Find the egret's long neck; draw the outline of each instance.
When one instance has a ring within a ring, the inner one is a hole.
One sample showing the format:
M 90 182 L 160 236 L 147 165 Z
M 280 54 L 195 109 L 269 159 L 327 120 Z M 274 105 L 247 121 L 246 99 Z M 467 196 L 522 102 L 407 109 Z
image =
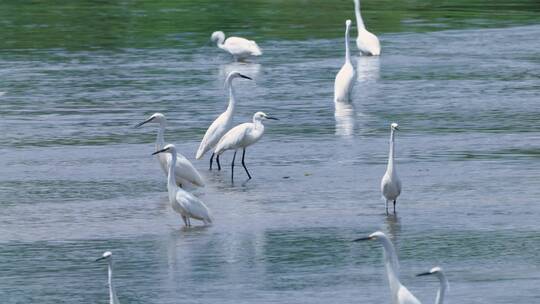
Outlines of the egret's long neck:
M 438 277 L 440 282 L 440 287 L 437 293 L 435 304 L 443 304 L 444 302 L 444 298 L 446 291 L 448 288 L 448 282 L 444 274 L 443 273 L 439 273 Z
M 176 184 L 175 171 L 177 157 L 176 153 L 171 153 L 171 160 L 169 164 L 168 173 L 168 191 L 170 196 L 172 195 L 176 196 L 176 191 L 178 187 Z
M 227 78 L 226 83 L 227 83 L 227 87 L 229 91 L 229 103 L 227 109 L 228 112 L 234 112 L 235 106 L 235 93 L 234 88 L 232 84 L 232 78 Z
M 384 261 L 390 288 L 393 295 L 397 295 L 398 290 L 400 285 L 399 276 L 399 265 L 397 255 L 394 247 L 388 239 L 380 239 L 383 246 L 384 252 Z
M 390 144 L 388 160 L 387 171 L 393 171 L 394 169 L 394 130 L 391 130 L 390 139 L 389 146 Z
M 346 26 L 345 37 L 345 61 L 346 63 L 350 62 L 350 58 L 349 41 L 349 32 L 350 26 Z
M 357 24 L 358 30 L 365 29 L 365 26 L 361 15 L 360 8 L 360 0 L 354 0 L 355 6 L 355 12 Z
M 119 303 L 115 290 L 112 279 L 112 260 L 111 258 L 108 262 L 108 278 L 109 288 L 110 300 L 110 304 L 117 304 Z
M 164 144 L 164 139 L 165 123 L 161 122 L 158 129 L 156 141 L 156 151 L 157 151 L 163 148 Z

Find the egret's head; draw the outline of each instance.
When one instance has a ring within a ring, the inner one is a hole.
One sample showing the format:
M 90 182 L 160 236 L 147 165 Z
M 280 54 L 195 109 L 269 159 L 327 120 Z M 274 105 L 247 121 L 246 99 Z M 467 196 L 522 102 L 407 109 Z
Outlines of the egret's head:
M 278 120 L 277 118 L 269 116 L 263 112 L 256 112 L 253 117 L 253 120 L 256 121 L 260 121 L 268 119 L 273 120 Z
M 225 34 L 221 31 L 214 31 L 211 36 L 211 40 L 212 42 L 216 42 L 222 44 L 225 39 Z
M 155 113 L 152 115 L 146 120 L 136 125 L 135 128 L 137 128 L 145 124 L 150 122 L 163 124 L 164 123 L 166 122 L 166 119 L 164 115 L 160 113 Z
M 354 240 L 355 242 L 358 241 L 378 240 L 381 239 L 387 239 L 387 237 L 384 233 L 380 231 L 377 231 L 371 234 L 367 237 L 359 238 Z
M 394 123 L 391 124 L 391 130 L 399 130 L 399 126 L 398 124 L 394 122 Z
M 111 259 L 112 259 L 112 252 L 108 251 L 107 251 L 103 253 L 102 257 L 101 257 L 95 260 L 98 261 L 103 260 L 107 260 L 107 261 Z
M 174 145 L 172 144 L 168 144 L 162 149 L 151 154 L 154 155 L 161 153 L 165 153 L 176 154 L 176 149 Z
M 351 25 L 351 20 L 349 19 L 347 20 L 346 21 L 346 27 L 350 27 Z
M 229 81 L 235 78 L 239 78 L 238 77 L 246 79 L 252 80 L 252 78 L 242 74 L 240 72 L 236 71 L 233 71 L 229 73 L 227 77 L 227 81 Z

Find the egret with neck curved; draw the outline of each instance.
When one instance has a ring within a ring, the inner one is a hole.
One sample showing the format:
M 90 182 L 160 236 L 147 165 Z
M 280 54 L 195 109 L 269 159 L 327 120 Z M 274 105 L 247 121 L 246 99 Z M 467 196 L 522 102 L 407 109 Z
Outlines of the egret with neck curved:
M 354 83 L 355 71 L 350 58 L 349 41 L 349 32 L 351 24 L 351 20 L 346 20 L 345 41 L 345 61 L 343 65 L 336 76 L 335 80 L 334 91 L 334 102 L 351 102 L 351 97 L 352 90 Z
M 225 34 L 221 31 L 217 31 L 212 33 L 211 37 L 211 41 L 216 43 L 218 47 L 226 51 L 232 55 L 236 61 L 242 61 L 252 56 L 259 56 L 263 54 L 261 50 L 255 41 L 239 37 L 230 37 L 225 40 Z
M 118 304 L 120 303 L 117 297 L 115 289 L 113 284 L 112 277 L 113 272 L 112 265 L 112 253 L 109 251 L 107 251 L 103 253 L 102 257 L 96 259 L 96 262 L 101 260 L 105 260 L 108 264 L 108 276 L 109 292 L 110 304 Z
M 177 186 L 187 185 L 188 182 L 196 186 L 204 187 L 204 182 L 198 171 L 188 159 L 178 152 L 175 174 Z M 155 123 L 159 124 L 155 146 L 155 151 L 162 149 L 165 145 L 164 138 L 164 133 L 167 120 L 164 115 L 160 113 L 155 113 L 146 120 L 134 126 L 137 128 L 147 123 Z M 168 173 L 168 167 L 172 157 L 168 154 L 158 154 L 157 158 L 163 171 L 164 171 L 166 176 Z
M 359 50 L 363 55 L 372 56 L 379 56 L 381 51 L 380 43 L 378 38 L 373 34 L 366 29 L 360 10 L 360 0 L 354 0 L 355 8 L 355 12 L 357 24 L 358 34 L 356 42 Z
M 422 304 L 406 287 L 402 285 L 399 279 L 399 264 L 397 254 L 391 240 L 382 232 L 378 231 L 371 234 L 367 237 L 357 239 L 353 241 L 360 241 L 377 240 L 383 247 L 383 253 L 385 266 L 391 294 L 391 304 Z
M 190 193 L 177 186 L 175 180 L 175 173 L 177 158 L 177 154 L 175 146 L 171 144 L 167 144 L 164 148 L 153 153 L 152 155 L 163 153 L 167 153 L 171 155 L 171 161 L 168 167 L 168 180 L 167 184 L 169 199 L 173 210 L 180 214 L 186 227 L 192 226 L 190 220 L 191 218 L 203 221 L 206 226 L 212 223 L 212 219 L 209 208 L 199 199 Z
M 393 200 L 394 215 L 396 212 L 396 205 L 397 199 L 401 192 L 401 182 L 398 176 L 394 163 L 394 134 L 396 130 L 398 130 L 399 125 L 396 123 L 392 123 L 391 126 L 390 143 L 390 147 L 388 159 L 387 168 L 385 173 L 381 181 L 381 191 L 383 196 L 385 200 L 386 213 L 388 214 L 388 202 Z
M 447 279 L 444 273 L 442 268 L 437 266 L 437 267 L 432 268 L 430 271 L 418 274 L 417 276 L 425 276 L 432 275 L 436 276 L 439 280 L 440 286 L 436 297 L 435 304 L 443 304 L 446 292 L 449 288 L 449 284 Z
M 247 147 L 257 142 L 264 134 L 264 126 L 262 121 L 267 119 L 274 120 L 278 120 L 277 118 L 269 116 L 261 111 L 254 114 L 252 123 L 244 123 L 237 126 L 232 129 L 224 135 L 216 146 L 214 153 L 219 156 L 220 155 L 227 150 L 234 150 L 234 154 L 231 165 L 231 180 L 234 181 L 234 166 L 236 154 L 238 149 L 243 149 L 242 158 L 242 164 L 250 180 L 252 178 L 245 164 L 245 155 Z
M 207 130 L 201 142 L 196 155 L 196 159 L 202 158 L 206 152 L 212 149 L 218 143 L 222 136 L 232 128 L 236 101 L 234 90 L 232 83 L 233 79 L 240 77 L 251 80 L 251 78 L 233 70 L 227 77 L 224 84 L 227 86 L 229 93 L 229 103 L 226 111 L 219 115 L 213 122 Z M 210 160 L 210 171 L 212 168 L 213 160 L 215 153 L 212 153 Z M 216 159 L 219 171 L 221 168 L 218 155 Z

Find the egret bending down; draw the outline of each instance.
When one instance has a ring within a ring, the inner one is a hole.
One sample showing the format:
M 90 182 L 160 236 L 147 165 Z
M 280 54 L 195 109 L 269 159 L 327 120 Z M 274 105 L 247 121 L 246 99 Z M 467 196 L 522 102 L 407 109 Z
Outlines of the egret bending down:
M 171 161 L 168 167 L 168 182 L 167 186 L 168 190 L 169 200 L 174 211 L 180 214 L 184 222 L 186 227 L 190 227 L 191 225 L 190 219 L 192 218 L 203 221 L 205 225 L 211 224 L 212 220 L 209 209 L 207 207 L 203 202 L 188 192 L 177 186 L 175 182 L 175 173 L 177 158 L 177 154 L 175 146 L 171 144 L 167 144 L 164 148 L 153 153 L 153 155 L 163 153 L 167 153 L 171 155 Z
M 258 46 L 255 41 L 254 41 L 239 37 L 230 37 L 225 40 L 225 34 L 221 31 L 212 32 L 211 39 L 212 42 L 216 42 L 218 47 L 228 52 L 233 56 L 236 61 L 241 61 L 251 56 L 258 56 L 262 55 L 262 52 Z
M 441 267 L 435 267 L 430 270 L 430 271 L 423 273 L 418 274 L 417 276 L 423 276 L 432 275 L 436 276 L 439 280 L 440 284 L 439 290 L 438 290 L 435 302 L 437 304 L 443 304 L 444 302 L 444 297 L 446 292 L 449 288 L 449 284 L 447 279 Z
M 367 30 L 363 21 L 360 11 L 360 0 L 354 0 L 356 20 L 357 22 L 358 36 L 356 41 L 358 49 L 363 55 L 372 56 L 379 56 L 381 51 L 380 43 L 378 38 L 373 34 Z
M 219 115 L 213 122 L 207 130 L 201 142 L 196 155 L 196 159 L 200 159 L 208 151 L 215 147 L 224 134 L 228 132 L 232 127 L 236 101 L 234 91 L 232 84 L 232 80 L 239 77 L 251 80 L 251 78 L 236 71 L 229 73 L 225 81 L 225 83 L 229 91 L 229 103 L 226 111 Z M 210 169 L 211 171 L 214 156 L 213 152 L 210 161 Z M 218 165 L 218 170 L 221 170 L 218 156 L 216 160 Z
M 399 280 L 399 264 L 397 255 L 394 247 L 390 240 L 383 232 L 377 231 L 367 237 L 354 240 L 355 241 L 377 240 L 383 247 L 384 262 L 386 269 L 389 285 L 390 287 L 392 304 L 422 304 L 405 286 L 403 286 Z
M 258 112 L 254 114 L 252 123 L 244 123 L 237 126 L 232 129 L 224 135 L 216 146 L 214 153 L 219 156 L 220 155 L 227 150 L 234 150 L 234 154 L 231 166 L 231 180 L 234 180 L 234 166 L 236 154 L 238 149 L 243 149 L 242 158 L 242 164 L 250 180 L 252 178 L 245 164 L 245 153 L 247 147 L 257 142 L 264 134 L 264 126 L 262 122 L 264 119 L 278 120 L 277 118 L 271 117 L 262 112 Z
M 388 202 L 393 200 L 393 204 L 394 214 L 396 211 L 396 205 L 397 199 L 401 192 L 401 182 L 397 174 L 394 164 L 394 133 L 398 128 L 398 123 L 392 123 L 391 125 L 390 144 L 390 148 L 389 152 L 387 168 L 385 173 L 381 181 L 381 191 L 383 196 L 385 200 L 386 212 L 388 215 Z
M 334 91 L 334 102 L 349 102 L 351 98 L 352 89 L 354 84 L 354 80 L 355 72 L 350 58 L 349 43 L 349 32 L 351 24 L 351 20 L 346 20 L 345 41 L 345 62 L 336 76 L 335 80 Z
M 120 303 L 117 297 L 115 289 L 112 280 L 112 271 L 113 273 L 112 266 L 112 253 L 109 251 L 103 253 L 102 257 L 96 259 L 96 262 L 102 260 L 103 260 L 107 261 L 108 265 L 108 276 L 109 290 L 110 304 L 118 304 Z
M 197 170 L 188 159 L 183 156 L 182 154 L 178 153 L 175 174 L 176 180 L 176 184 L 180 186 L 184 185 L 188 182 L 197 186 L 204 186 L 204 181 Z M 147 123 L 158 123 L 159 127 L 155 145 L 156 151 L 162 149 L 164 145 L 164 132 L 166 124 L 166 119 L 164 115 L 160 113 L 155 113 L 146 120 L 134 126 L 137 128 Z M 168 175 L 168 167 L 172 157 L 168 154 L 158 154 L 157 158 L 163 171 Z

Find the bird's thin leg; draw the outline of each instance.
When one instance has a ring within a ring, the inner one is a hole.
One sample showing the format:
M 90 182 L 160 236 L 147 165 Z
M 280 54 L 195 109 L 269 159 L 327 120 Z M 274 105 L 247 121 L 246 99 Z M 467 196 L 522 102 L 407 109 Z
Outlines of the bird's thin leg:
M 385 200 L 385 204 L 386 212 L 387 216 L 389 214 L 388 211 L 388 200 Z
M 218 155 L 216 156 L 216 160 L 218 167 L 218 171 L 222 170 L 221 169 L 221 167 L 219 159 L 220 155 Z
M 242 159 L 242 164 L 250 180 L 252 178 L 246 166 L 244 160 L 246 151 L 245 147 L 243 150 Z
M 235 159 L 237 151 L 235 150 L 232 161 L 231 166 L 231 181 L 235 180 L 234 179 L 234 167 Z
M 187 218 L 188 226 L 189 227 L 191 227 L 191 223 L 189 215 Z
M 393 203 L 394 215 L 396 212 L 396 200 L 394 200 Z
M 181 216 L 183 221 L 184 221 L 185 226 L 188 227 L 188 222 L 186 217 L 182 215 L 183 216 Z
M 213 160 L 215 153 L 212 153 L 210 160 L 210 163 L 209 170 L 213 170 L 212 169 Z

